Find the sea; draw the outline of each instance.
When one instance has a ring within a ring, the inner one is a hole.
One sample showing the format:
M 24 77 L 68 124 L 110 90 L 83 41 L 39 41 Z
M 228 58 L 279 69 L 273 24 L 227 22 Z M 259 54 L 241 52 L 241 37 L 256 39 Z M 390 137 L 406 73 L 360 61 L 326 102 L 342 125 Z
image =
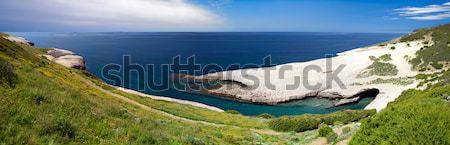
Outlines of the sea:
M 60 48 L 70 50 L 84 57 L 87 65 L 87 71 L 95 75 L 110 84 L 140 91 L 144 93 L 193 101 L 202 103 L 220 108 L 224 110 L 236 110 L 245 115 L 256 115 L 264 113 L 268 113 L 276 116 L 310 114 L 323 114 L 345 109 L 362 109 L 374 99 L 366 98 L 355 104 L 333 107 L 333 103 L 329 100 L 312 98 L 276 105 L 258 105 L 221 98 L 193 91 L 180 90 L 179 83 L 174 83 L 171 77 L 174 73 L 172 68 L 176 68 L 175 73 L 182 73 L 194 75 L 199 75 L 210 72 L 251 67 L 263 67 L 294 62 L 302 62 L 336 55 L 337 53 L 361 47 L 372 45 L 390 40 L 403 35 L 398 33 L 343 33 L 311 32 L 194 32 L 100 32 L 76 32 L 14 32 L 13 35 L 24 37 L 33 42 L 40 48 Z M 154 84 L 153 88 L 148 86 L 148 84 Z M 144 68 L 143 72 L 138 68 Z M 215 67 L 205 67 L 211 65 Z

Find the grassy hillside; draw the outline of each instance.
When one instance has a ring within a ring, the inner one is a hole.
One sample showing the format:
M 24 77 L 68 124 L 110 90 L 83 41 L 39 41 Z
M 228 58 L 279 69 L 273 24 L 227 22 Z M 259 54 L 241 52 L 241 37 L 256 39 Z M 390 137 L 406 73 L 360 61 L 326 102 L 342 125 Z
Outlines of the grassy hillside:
M 395 101 L 389 104 L 387 108 L 370 118 L 364 120 L 360 129 L 352 139 L 350 144 L 355 145 L 362 145 L 371 144 L 375 145 L 382 144 L 434 144 L 439 145 L 450 144 L 450 103 L 446 99 L 450 94 L 450 85 L 448 85 L 450 79 L 449 70 L 444 70 L 431 74 L 421 74 L 416 77 L 423 80 L 421 84 L 428 84 L 427 89 L 423 91 L 415 90 L 410 90 L 406 91 Z M 411 61 L 416 67 L 428 69 L 430 64 L 438 62 L 444 64 L 450 60 L 450 25 L 444 25 L 427 29 L 421 29 L 414 33 L 401 38 L 400 41 L 408 41 L 420 39 L 425 39 L 431 35 L 431 42 L 425 42 L 431 45 L 417 52 L 417 57 Z
M 420 29 L 413 33 L 409 35 L 405 36 L 399 40 L 403 42 L 424 39 L 427 41 L 423 42 L 427 45 L 421 50 L 417 52 L 417 57 L 411 60 L 411 62 L 417 69 L 422 70 L 428 70 L 432 68 L 439 68 L 437 64 L 450 60 L 450 24 L 429 28 Z M 431 39 L 428 38 L 431 37 Z
M 225 124 L 234 124 L 238 127 L 206 124 L 189 121 L 185 121 L 150 110 L 145 110 L 93 87 L 84 80 L 97 81 L 86 76 L 80 71 L 62 67 L 37 56 L 42 50 L 23 45 L 19 45 L 0 38 L 0 67 L 1 71 L 0 86 L 0 126 L 0 144 L 210 144 L 214 143 L 233 144 L 243 144 L 263 142 L 275 142 L 282 143 L 290 140 L 290 135 L 281 134 L 259 133 L 247 127 L 264 128 L 265 120 L 237 115 L 213 112 L 215 115 L 207 115 L 200 117 L 190 116 L 200 120 L 219 120 Z M 189 106 L 180 107 L 181 105 L 165 102 L 152 100 L 148 103 L 169 110 L 177 107 L 191 111 L 184 114 L 211 114 L 211 111 Z

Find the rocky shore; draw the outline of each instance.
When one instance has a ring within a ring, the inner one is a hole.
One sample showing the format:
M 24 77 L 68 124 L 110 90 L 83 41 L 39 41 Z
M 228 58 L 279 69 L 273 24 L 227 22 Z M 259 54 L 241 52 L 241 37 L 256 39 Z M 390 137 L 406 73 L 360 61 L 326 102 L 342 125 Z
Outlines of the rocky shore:
M 219 82 L 219 85 L 213 87 L 202 89 L 201 92 L 234 100 L 258 104 L 266 104 L 271 105 L 314 97 L 333 100 L 336 106 L 355 103 L 366 97 L 376 97 L 366 108 L 380 110 L 386 107 L 389 102 L 393 101 L 399 96 L 402 91 L 415 87 L 418 84 L 412 79 L 410 83 L 400 84 L 395 82 L 406 78 L 414 78 L 418 71 L 413 70 L 409 60 L 415 56 L 415 53 L 426 45 L 423 41 L 399 42 L 394 40 L 384 44 L 355 49 L 341 53 L 337 56 L 329 59 L 320 59 L 304 62 L 289 63 L 265 68 L 254 68 L 219 72 L 207 74 L 200 76 L 190 76 L 186 75 L 181 78 L 199 81 Z M 322 84 L 318 87 L 313 89 L 304 85 L 305 78 L 311 85 Z M 312 65 L 321 69 L 317 70 L 308 71 L 306 75 L 303 71 Z M 330 84 L 326 77 L 333 73 L 339 81 L 332 80 Z M 294 88 L 288 88 L 293 84 L 299 84 Z M 271 85 L 266 85 L 267 80 L 270 80 Z M 287 70 L 284 68 L 292 68 Z
M 75 54 L 74 52 L 62 49 L 54 48 L 51 49 L 53 50 L 49 50 L 48 49 L 47 54 L 43 55 L 45 57 L 49 60 L 53 61 L 64 66 L 77 69 L 84 70 L 86 69 L 85 61 L 83 57 Z

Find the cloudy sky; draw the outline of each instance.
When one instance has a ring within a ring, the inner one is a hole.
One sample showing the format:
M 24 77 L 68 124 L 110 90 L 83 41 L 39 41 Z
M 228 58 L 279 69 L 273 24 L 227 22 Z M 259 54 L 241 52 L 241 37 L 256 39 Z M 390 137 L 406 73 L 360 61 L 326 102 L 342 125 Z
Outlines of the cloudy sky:
M 19 31 L 96 31 L 106 31 L 110 32 L 125 31 L 143 31 L 147 32 L 184 31 L 194 32 L 213 31 L 285 31 L 294 32 L 303 31 L 326 32 L 408 32 L 416 28 L 425 27 L 441 24 L 450 23 L 450 2 L 437 0 L 430 1 L 422 0 L 368 0 L 364 1 L 356 0 L 261 0 L 3 0 L 0 6 L 0 31 L 14 32 Z

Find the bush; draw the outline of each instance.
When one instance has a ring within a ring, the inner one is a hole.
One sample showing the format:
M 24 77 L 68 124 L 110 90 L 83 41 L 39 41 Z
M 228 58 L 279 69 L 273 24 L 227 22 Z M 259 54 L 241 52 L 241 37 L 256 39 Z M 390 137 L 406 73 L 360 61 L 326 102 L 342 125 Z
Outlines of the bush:
M 380 55 L 379 60 L 384 61 L 391 61 L 392 60 L 391 55 L 392 54 L 385 54 L 381 56 Z
M 0 59 L 0 83 L 7 83 L 9 86 L 14 87 L 15 83 L 17 82 L 18 78 L 17 74 L 16 74 L 13 66 L 8 62 L 4 60 Z
M 291 131 L 300 132 L 319 128 L 319 125 L 323 123 L 325 124 L 332 125 L 336 122 L 348 123 L 350 122 L 357 121 L 364 118 L 372 115 L 377 112 L 374 110 L 344 110 L 337 112 L 333 113 L 324 115 L 315 115 L 307 114 L 299 116 L 284 116 L 274 119 L 269 122 L 269 127 L 274 130 L 287 132 Z
M 443 65 L 436 62 L 432 62 L 431 65 L 433 68 L 438 69 L 438 70 L 443 68 Z
M 266 113 L 263 113 L 259 115 L 256 117 L 268 119 L 273 118 L 274 118 L 274 116 L 270 114 Z
M 349 126 L 345 127 L 342 129 L 342 133 L 345 134 L 346 134 L 350 132 L 351 132 L 351 127 L 347 127 Z
M 395 50 L 397 48 L 395 46 L 391 46 L 390 48 L 391 50 Z
M 40 105 L 41 104 L 45 101 L 47 97 L 43 95 L 37 94 L 39 95 L 35 95 L 34 98 L 34 102 L 36 105 Z
M 314 129 L 317 129 L 320 123 L 322 122 L 320 118 L 316 117 L 311 117 L 304 115 L 302 116 L 283 116 L 273 120 L 269 122 L 269 127 L 275 130 L 280 131 L 288 132 L 290 131 L 301 132 Z
M 333 129 L 331 127 L 327 126 L 322 126 L 324 127 L 320 127 L 318 131 L 318 136 L 321 137 L 326 137 L 329 133 L 333 132 Z
M 227 112 L 225 113 L 234 114 L 241 114 L 239 111 L 235 110 L 228 110 L 224 112 Z
M 418 79 L 423 79 L 424 80 L 428 78 L 429 77 L 425 74 L 417 74 L 415 78 Z
M 334 142 L 337 138 L 339 136 L 334 132 L 333 131 L 331 132 L 330 133 L 326 135 L 327 142 L 330 143 Z
M 69 120 L 65 117 L 58 117 L 57 119 L 51 122 L 44 127 L 44 134 L 57 134 L 61 136 L 62 137 L 74 138 L 76 134 L 76 129 Z

